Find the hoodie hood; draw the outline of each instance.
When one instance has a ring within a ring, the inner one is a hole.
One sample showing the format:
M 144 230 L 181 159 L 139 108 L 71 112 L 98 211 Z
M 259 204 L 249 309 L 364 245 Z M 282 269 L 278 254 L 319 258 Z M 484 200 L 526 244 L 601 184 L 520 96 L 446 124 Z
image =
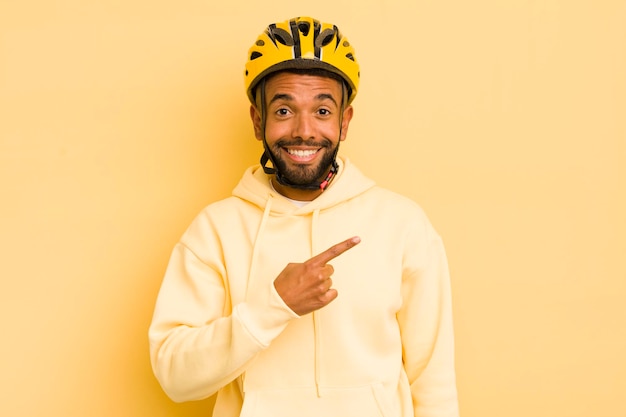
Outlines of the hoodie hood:
M 260 165 L 256 165 L 247 169 L 240 181 L 233 191 L 233 195 L 249 202 L 257 206 L 262 210 L 266 210 L 268 201 L 272 200 L 270 213 L 275 215 L 294 214 L 304 215 L 330 208 L 347 200 L 360 195 L 374 186 L 375 182 L 367 177 L 347 159 L 337 157 L 337 161 L 339 165 L 338 173 L 328 188 L 317 198 L 300 208 L 296 207 L 286 198 L 274 190 L 270 184 L 270 176 L 265 173 Z

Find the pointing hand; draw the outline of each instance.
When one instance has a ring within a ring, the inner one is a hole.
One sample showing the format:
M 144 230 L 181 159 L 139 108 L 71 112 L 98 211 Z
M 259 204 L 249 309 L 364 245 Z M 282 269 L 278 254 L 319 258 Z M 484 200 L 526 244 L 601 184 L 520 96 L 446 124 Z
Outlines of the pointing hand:
M 360 238 L 355 236 L 331 247 L 325 251 L 311 258 L 303 263 L 289 263 L 274 281 L 274 285 L 278 293 L 286 304 L 297 314 L 301 316 L 324 307 L 337 297 L 337 290 L 331 288 L 332 284 L 331 276 L 335 270 L 328 262 L 360 243 Z

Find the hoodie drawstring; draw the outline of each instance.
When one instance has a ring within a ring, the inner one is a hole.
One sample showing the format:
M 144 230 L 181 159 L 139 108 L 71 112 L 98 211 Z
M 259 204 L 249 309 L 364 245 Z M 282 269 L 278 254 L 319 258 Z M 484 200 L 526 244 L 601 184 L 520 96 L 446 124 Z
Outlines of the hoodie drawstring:
M 255 276 L 256 272 L 255 267 L 257 264 L 257 259 L 260 245 L 258 243 L 268 221 L 269 216 L 271 209 L 273 198 L 270 193 L 266 202 L 261 221 L 258 228 L 253 245 L 250 268 L 248 275 L 248 280 L 246 281 L 245 296 L 246 301 L 248 299 L 248 295 L 249 283 L 250 277 Z
M 256 275 L 258 253 L 260 249 L 260 239 L 265 230 L 271 211 L 273 196 L 270 194 L 263 211 L 263 215 L 256 234 L 251 257 L 251 265 L 246 284 L 245 297 L 247 299 L 250 286 L 249 283 L 249 278 Z M 317 397 L 321 397 L 320 380 L 321 347 L 320 332 L 320 315 L 318 311 L 313 311 L 312 317 L 314 340 L 314 368 L 315 388 Z M 311 232 L 311 257 L 315 256 L 319 251 L 320 246 L 317 234 L 319 218 L 319 209 L 312 211 Z M 242 380 L 246 377 L 244 373 Z M 245 392 L 245 382 L 244 385 L 244 390 Z
M 312 315 L 314 338 L 314 358 L 315 380 L 315 385 L 317 397 L 321 397 L 320 386 L 320 364 L 321 360 L 320 355 L 321 346 L 320 337 L 320 316 L 318 311 L 314 311 Z M 316 226 L 319 220 L 319 209 L 317 209 L 312 213 L 311 234 L 311 247 L 312 251 L 311 256 L 315 256 L 317 254 L 319 245 L 317 238 L 316 230 L 319 230 Z
M 263 213 L 263 215 L 256 234 L 252 252 L 250 268 L 248 275 L 248 279 L 246 280 L 245 295 L 244 299 L 248 301 L 248 293 L 250 285 L 250 277 L 255 276 L 256 272 L 255 266 L 257 265 L 257 261 L 258 253 L 260 245 L 258 244 L 260 237 L 264 231 L 266 225 L 268 220 L 271 209 L 272 204 L 272 196 L 270 195 L 267 200 Z M 246 376 L 245 372 L 240 375 L 238 383 L 242 392 L 246 392 L 245 376 Z

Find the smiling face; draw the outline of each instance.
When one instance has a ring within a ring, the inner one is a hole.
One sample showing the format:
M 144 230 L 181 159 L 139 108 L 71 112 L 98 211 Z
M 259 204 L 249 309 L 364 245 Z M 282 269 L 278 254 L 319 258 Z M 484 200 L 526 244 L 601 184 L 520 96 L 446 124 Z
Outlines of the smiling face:
M 341 83 L 335 79 L 319 76 L 282 72 L 270 78 L 265 84 L 266 115 L 265 126 L 265 140 L 280 173 L 291 183 L 302 185 L 321 182 L 329 171 L 339 142 L 345 139 L 353 111 L 351 105 L 345 108 L 341 118 L 343 91 Z M 290 198 L 301 199 L 315 198 L 322 191 L 316 190 L 303 190 L 279 185 L 274 181 L 274 185 L 278 191 Z M 253 105 L 250 111 L 257 140 L 263 140 L 261 112 Z

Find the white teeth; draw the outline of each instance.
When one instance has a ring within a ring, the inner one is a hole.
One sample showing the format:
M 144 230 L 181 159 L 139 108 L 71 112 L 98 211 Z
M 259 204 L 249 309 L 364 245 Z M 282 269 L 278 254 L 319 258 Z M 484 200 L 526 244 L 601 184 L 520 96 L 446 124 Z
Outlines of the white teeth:
M 316 153 L 318 151 L 316 150 L 296 150 L 288 149 L 288 153 L 295 156 L 302 157 L 307 157 L 312 155 Z

